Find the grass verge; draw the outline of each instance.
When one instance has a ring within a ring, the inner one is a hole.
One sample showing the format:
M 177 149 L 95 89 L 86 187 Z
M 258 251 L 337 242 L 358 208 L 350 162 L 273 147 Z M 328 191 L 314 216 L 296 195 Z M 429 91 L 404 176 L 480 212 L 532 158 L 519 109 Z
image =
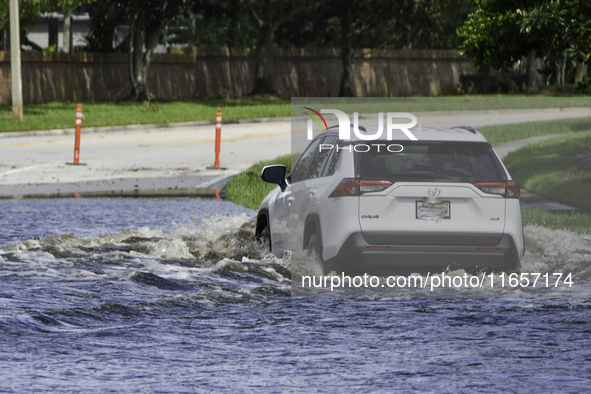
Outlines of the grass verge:
M 525 189 L 543 196 L 568 204 L 591 210 L 591 158 L 591 131 L 568 135 L 530 145 L 508 155 L 504 161 L 513 178 Z
M 559 134 L 578 133 L 591 130 L 591 118 L 579 118 L 575 119 L 565 119 L 553 121 L 549 121 L 531 122 L 515 124 L 487 126 L 478 129 L 487 139 L 493 145 L 504 142 L 544 135 Z
M 235 176 L 227 183 L 225 188 L 226 192 L 226 198 L 234 203 L 256 210 L 264 198 L 276 185 L 264 182 L 260 177 L 261 172 L 264 166 L 274 164 L 282 164 L 286 165 L 288 173 L 291 171 L 291 155 L 285 155 L 273 160 L 257 163 L 245 171 Z
M 347 113 L 357 112 L 361 114 L 374 114 L 378 112 L 410 112 L 455 111 L 482 110 L 480 111 L 511 109 L 557 108 L 578 107 L 591 107 L 591 97 L 587 96 L 561 97 L 504 95 L 486 96 L 462 95 L 464 96 L 434 97 L 384 97 L 362 98 L 309 98 L 302 100 L 316 108 L 337 108 Z M 294 107 L 294 115 L 301 115 L 300 108 Z
M 214 123 L 218 107 L 221 107 L 224 121 L 248 118 L 290 117 L 290 102 L 285 100 L 239 99 L 214 100 L 199 99 L 187 101 L 130 103 L 131 102 L 107 103 L 81 103 L 84 116 L 83 127 L 95 127 L 136 124 L 169 123 L 195 121 L 210 121 Z M 75 119 L 76 103 L 48 103 L 44 104 L 33 104 L 24 106 L 24 120 L 19 122 L 12 119 L 12 107 L 5 105 L 0 106 L 0 132 L 73 128 Z
M 82 103 L 84 116 L 83 127 L 93 127 L 153 123 L 157 124 L 193 121 L 214 121 L 217 108 L 221 106 L 224 121 L 245 118 L 287 117 L 291 115 L 290 100 L 279 100 L 242 98 L 240 99 L 197 99 L 182 101 L 159 102 L 155 101 L 140 103 L 120 102 L 116 103 L 108 102 L 100 103 L 90 102 Z M 376 103 L 385 103 L 389 110 L 398 110 L 406 112 L 476 110 L 584 107 L 591 106 L 591 98 L 587 96 L 563 97 L 505 96 L 472 96 L 385 98 L 365 101 L 367 111 L 374 112 Z M 59 103 L 31 104 L 24 106 L 24 120 L 20 122 L 12 119 L 12 109 L 10 105 L 0 105 L 0 132 L 72 128 L 74 123 L 76 103 Z M 350 111 L 361 111 L 357 101 Z M 345 108 L 349 99 L 343 99 Z M 333 106 L 335 99 L 330 99 Z
M 541 209 L 523 209 L 522 211 L 523 225 L 534 225 L 542 227 L 546 227 L 554 230 L 565 229 L 580 234 L 589 234 L 591 227 L 591 214 L 583 211 L 549 211 Z

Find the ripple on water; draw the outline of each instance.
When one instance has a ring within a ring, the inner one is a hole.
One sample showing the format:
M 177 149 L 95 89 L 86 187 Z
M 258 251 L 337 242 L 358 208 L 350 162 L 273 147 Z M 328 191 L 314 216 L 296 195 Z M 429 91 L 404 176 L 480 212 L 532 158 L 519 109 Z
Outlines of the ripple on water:
M 221 201 L 190 199 L 126 199 L 80 200 L 0 201 L 0 356 L 10 367 L 0 386 L 5 391 L 172 391 L 176 392 L 219 391 L 229 387 L 252 391 L 308 391 L 321 387 L 329 391 L 389 391 L 395 388 L 420 391 L 505 391 L 509 389 L 525 392 L 584 391 L 588 386 L 585 360 L 590 360 L 591 308 L 589 302 L 591 246 L 590 237 L 528 226 L 525 231 L 527 249 L 522 269 L 537 272 L 572 271 L 578 287 L 572 291 L 485 289 L 432 294 L 427 291 L 353 294 L 347 291 L 334 298 L 291 297 L 291 278 L 319 274 L 318 267 L 304 254 L 294 254 L 288 259 L 280 259 L 260 249 L 254 239 L 254 212 Z

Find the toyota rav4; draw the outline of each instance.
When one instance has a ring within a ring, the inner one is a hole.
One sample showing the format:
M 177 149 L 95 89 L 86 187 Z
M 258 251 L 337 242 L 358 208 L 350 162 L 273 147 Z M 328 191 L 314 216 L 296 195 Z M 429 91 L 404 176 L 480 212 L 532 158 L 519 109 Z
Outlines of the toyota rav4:
M 388 140 L 339 140 L 339 133 L 329 128 L 312 140 L 286 179 L 286 167 L 281 165 L 266 166 L 261 173 L 262 180 L 279 185 L 261 202 L 256 225 L 256 238 L 279 257 L 289 251 L 310 250 L 321 263 L 326 273 L 331 272 L 394 274 L 434 272 L 461 269 L 471 272 L 511 272 L 519 270 L 524 251 L 523 232 L 519 199 L 520 190 L 484 136 L 470 127 L 422 128 L 415 132 L 418 141 L 411 141 L 401 133 Z

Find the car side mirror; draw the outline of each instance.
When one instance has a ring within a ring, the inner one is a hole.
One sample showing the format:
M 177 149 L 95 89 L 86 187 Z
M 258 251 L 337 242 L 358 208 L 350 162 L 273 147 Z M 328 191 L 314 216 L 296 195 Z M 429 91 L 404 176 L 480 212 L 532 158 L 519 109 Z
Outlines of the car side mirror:
M 271 165 L 269 166 L 265 166 L 262 171 L 261 175 L 261 179 L 269 183 L 273 183 L 279 185 L 282 191 L 284 191 L 288 184 L 285 178 L 287 169 L 285 165 Z

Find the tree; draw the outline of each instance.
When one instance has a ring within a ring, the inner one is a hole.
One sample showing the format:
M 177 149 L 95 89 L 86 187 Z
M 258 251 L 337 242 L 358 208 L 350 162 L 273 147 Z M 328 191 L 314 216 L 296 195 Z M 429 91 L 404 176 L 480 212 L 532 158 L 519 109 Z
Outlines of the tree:
M 520 17 L 516 11 L 516 4 L 510 4 L 501 0 L 484 0 L 476 10 L 470 15 L 465 23 L 458 30 L 458 35 L 464 38 L 464 42 L 460 46 L 460 53 L 474 59 L 477 66 L 485 64 L 498 69 L 510 66 L 532 50 L 541 46 L 539 39 L 532 35 L 522 34 L 519 23 Z
M 115 2 L 107 0 L 98 0 L 86 6 L 89 15 L 90 21 L 89 25 L 90 29 L 89 33 L 86 37 L 87 45 L 86 49 L 90 52 L 97 52 L 101 53 L 114 51 L 113 41 L 116 28 L 121 25 L 127 23 L 127 16 L 124 2 Z
M 308 0 L 293 1 L 281 0 L 245 0 L 245 4 L 253 24 L 256 26 L 258 31 L 255 50 L 255 71 L 254 84 L 251 94 L 276 94 L 276 89 L 272 79 L 273 57 L 272 53 L 275 34 L 279 26 L 294 16 L 308 5 Z
M 428 15 L 430 22 L 426 27 L 427 31 L 423 39 L 416 47 L 435 49 L 457 49 L 462 40 L 457 34 L 457 30 L 465 22 L 473 7 L 470 0 L 422 0 L 424 12 Z
M 62 13 L 64 18 L 63 27 L 63 43 L 62 47 L 64 52 L 70 52 L 71 22 L 71 12 L 76 9 L 82 4 L 86 5 L 90 4 L 95 0 L 86 0 L 82 1 L 78 0 L 46 0 L 42 2 L 42 12 L 57 12 Z
M 534 33 L 543 37 L 550 54 L 556 65 L 556 81 L 563 86 L 565 82 L 567 56 L 576 63 L 576 69 L 575 82 L 581 82 L 583 75 L 583 64 L 588 64 L 591 59 L 591 3 L 584 0 L 568 0 L 564 1 L 545 1 L 529 10 L 520 11 L 522 18 L 520 22 L 521 29 L 528 34 Z
M 64 17 L 64 48 L 69 48 L 69 37 L 70 35 L 68 31 L 71 11 L 79 7 L 81 4 L 86 5 L 91 3 L 96 0 L 19 0 L 20 22 L 22 28 L 32 24 L 39 18 L 42 13 L 55 12 L 63 13 Z M 0 0 L 0 30 L 8 28 L 9 19 L 8 18 L 8 8 L 9 0 Z M 29 45 L 38 50 L 42 49 L 26 39 L 26 33 L 21 33 L 21 44 Z
M 176 17 L 187 12 L 189 5 L 188 1 L 182 0 L 128 0 L 126 5 L 129 17 L 129 72 L 132 89 L 130 101 L 143 101 L 148 99 L 146 88 L 147 77 L 153 52 L 157 45 L 167 25 Z
M 19 0 L 19 10 L 21 26 L 25 26 L 33 23 L 43 11 L 43 0 Z M 0 0 L 0 30 L 7 29 L 9 26 L 9 0 Z
M 188 0 L 120 0 L 116 1 L 100 0 L 88 8 L 91 20 L 91 31 L 88 37 L 89 49 L 93 51 L 104 52 L 113 52 L 113 37 L 115 29 L 120 25 L 129 23 L 129 35 L 124 41 L 129 56 L 128 63 L 129 77 L 132 89 L 129 97 L 130 101 L 143 101 L 148 99 L 146 88 L 147 77 L 153 53 L 166 28 L 176 17 L 187 14 L 191 8 L 192 2 Z
M 43 11 L 41 0 L 21 0 L 19 3 L 19 8 L 21 32 L 21 46 L 28 41 L 22 35 L 27 33 L 22 30 L 22 28 L 32 24 L 39 16 Z M 9 0 L 0 0 L 0 31 L 9 31 L 9 26 L 10 22 L 9 15 Z M 1 42 L 5 37 L 0 37 Z M 6 41 L 5 45 L 8 45 Z
M 573 60 L 588 63 L 591 59 L 591 3 L 586 0 L 560 0 L 544 1 L 535 1 L 530 9 L 521 9 L 516 12 L 521 16 L 520 24 L 521 30 L 527 34 L 534 34 L 544 39 L 544 43 L 550 46 L 552 50 L 557 51 L 567 50 Z
M 315 7 L 307 7 L 298 19 L 284 23 L 277 33 L 277 42 L 282 46 L 340 48 L 340 54 L 343 71 L 341 76 L 339 96 L 353 96 L 352 81 L 355 61 L 377 48 L 432 49 L 443 49 L 456 48 L 458 41 L 456 30 L 467 17 L 470 7 L 467 0 L 402 0 L 394 2 L 387 0 L 350 0 L 346 2 L 335 0 L 325 0 L 314 3 Z
M 340 28 L 340 53 L 343 70 L 340 83 L 339 96 L 344 97 L 353 96 L 352 81 L 354 60 L 361 55 L 360 48 L 367 48 L 372 49 L 379 48 L 411 48 L 422 45 L 429 31 L 435 26 L 435 22 L 429 13 L 428 1 L 404 0 L 393 2 L 386 0 L 353 0 L 342 3 L 335 0 L 331 5 L 338 17 Z
M 557 81 L 564 81 L 564 71 L 567 53 L 572 60 L 588 63 L 591 55 L 591 3 L 585 0 L 472 0 L 476 9 L 457 33 L 465 39 L 460 48 L 461 54 L 474 58 L 477 65 L 486 64 L 495 68 L 509 67 L 522 58 L 535 56 L 556 63 Z
M 258 31 L 257 27 L 252 22 L 243 0 L 195 0 L 193 4 L 194 36 L 193 43 L 201 47 L 212 46 L 218 47 L 223 46 L 232 47 L 251 48 L 255 47 Z

